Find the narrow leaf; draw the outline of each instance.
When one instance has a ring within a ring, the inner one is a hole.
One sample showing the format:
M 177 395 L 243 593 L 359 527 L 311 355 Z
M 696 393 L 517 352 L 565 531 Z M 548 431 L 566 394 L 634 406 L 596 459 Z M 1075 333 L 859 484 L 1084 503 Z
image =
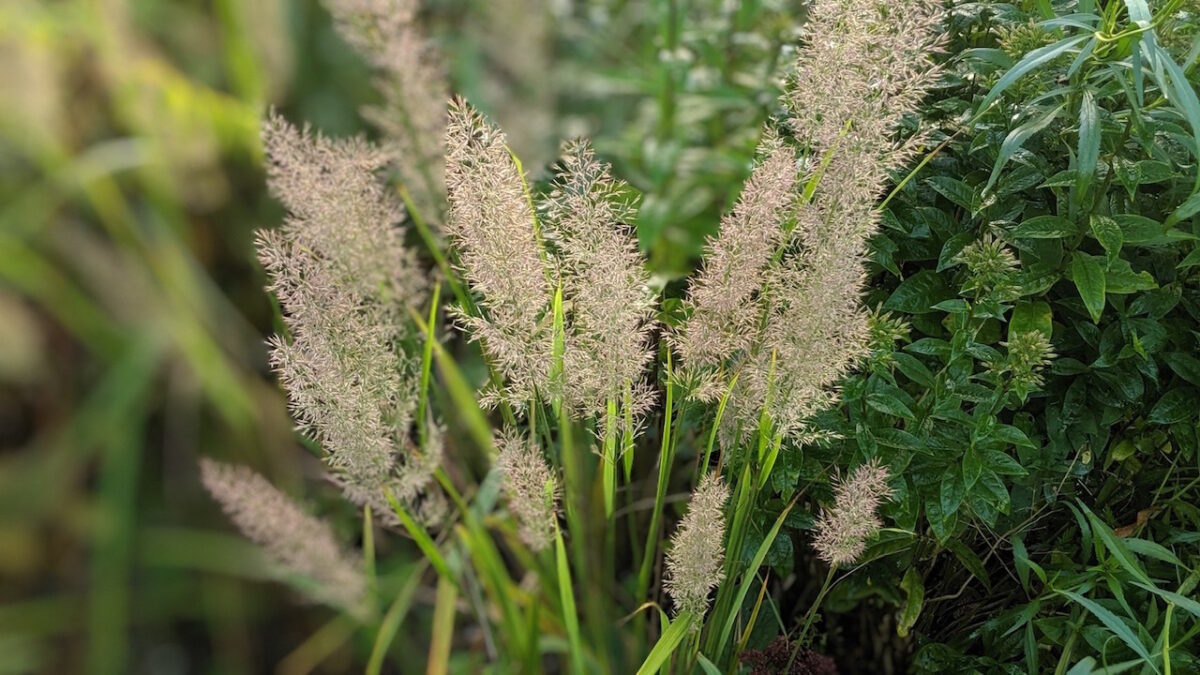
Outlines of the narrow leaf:
M 652 675 L 659 672 L 668 659 L 680 645 L 689 632 L 694 617 L 690 613 L 684 612 L 677 615 L 675 619 L 662 634 L 637 672 L 637 675 Z

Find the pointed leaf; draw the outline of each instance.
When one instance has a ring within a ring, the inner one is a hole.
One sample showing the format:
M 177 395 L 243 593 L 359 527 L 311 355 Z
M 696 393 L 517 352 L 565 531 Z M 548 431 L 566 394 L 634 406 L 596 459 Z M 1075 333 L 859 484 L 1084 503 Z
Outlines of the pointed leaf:
M 1063 39 L 1053 44 L 1030 51 L 1011 69 L 999 79 L 980 104 L 979 111 L 983 111 L 999 96 L 1020 78 L 1039 66 L 1052 60 L 1091 37 L 1091 33 Z
M 1072 255 L 1071 266 L 1072 278 L 1094 323 L 1098 323 L 1105 305 L 1105 275 L 1103 269 L 1095 257 L 1077 251 Z
M 1096 602 L 1071 591 L 1062 590 L 1057 592 L 1080 605 L 1089 611 L 1132 650 L 1144 659 L 1146 663 L 1152 667 L 1156 673 L 1160 672 L 1144 644 L 1138 639 L 1129 626 L 1109 610 Z
M 1109 263 L 1116 259 L 1120 252 L 1123 242 L 1123 233 L 1119 225 L 1112 219 L 1106 216 L 1094 215 L 1090 221 L 1092 235 L 1101 245 L 1104 249 Z
M 1094 175 L 1099 157 L 1101 141 L 1100 131 L 1099 110 L 1091 89 L 1084 89 L 1082 96 L 1079 118 L 1079 135 L 1077 153 L 1077 164 L 1079 173 L 1077 185 L 1081 194 L 1085 190 Z

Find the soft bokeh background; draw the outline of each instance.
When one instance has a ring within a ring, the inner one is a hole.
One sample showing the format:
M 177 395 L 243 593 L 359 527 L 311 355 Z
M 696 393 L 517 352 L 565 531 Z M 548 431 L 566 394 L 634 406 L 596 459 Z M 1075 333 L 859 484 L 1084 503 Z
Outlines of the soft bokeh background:
M 357 111 L 374 97 L 367 66 L 335 35 L 317 0 L 3 0 L 0 4 L 0 673 L 290 673 L 347 671 L 368 647 L 345 620 L 299 602 L 234 533 L 198 486 L 195 458 L 207 454 L 250 464 L 354 533 L 354 514 L 321 484 L 318 462 L 296 442 L 283 400 L 266 367 L 263 337 L 275 329 L 276 314 L 253 254 L 253 231 L 279 223 L 283 213 L 265 192 L 257 125 L 268 105 L 333 135 L 368 133 Z M 799 23 L 796 1 L 692 1 L 442 0 L 426 4 L 426 24 L 447 60 L 453 88 L 496 117 L 536 176 L 553 157 L 559 139 L 588 134 L 621 175 L 645 193 L 637 228 L 655 271 L 669 281 L 686 272 L 748 169 L 751 149 L 776 96 L 775 74 Z M 421 598 L 393 653 L 420 653 L 432 598 Z M 383 542 L 381 553 L 392 567 L 408 564 L 404 544 Z

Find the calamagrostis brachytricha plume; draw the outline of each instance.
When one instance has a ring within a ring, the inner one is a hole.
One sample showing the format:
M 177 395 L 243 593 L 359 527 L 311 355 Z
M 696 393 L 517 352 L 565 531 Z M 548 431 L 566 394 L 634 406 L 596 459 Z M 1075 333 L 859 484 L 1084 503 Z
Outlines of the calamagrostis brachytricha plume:
M 364 114 L 383 134 L 385 151 L 402 184 L 408 191 L 421 216 L 430 222 L 440 223 L 445 203 L 442 141 L 446 124 L 446 105 L 449 89 L 442 64 L 436 51 L 418 24 L 419 2 L 415 0 L 325 0 L 339 33 L 366 58 L 377 74 L 375 83 L 383 97 L 382 105 L 366 107 Z
M 836 484 L 834 505 L 824 511 L 817 521 L 814 545 L 820 558 L 835 567 L 854 563 L 865 549 L 866 543 L 883 525 L 876 512 L 881 503 L 889 499 L 893 492 L 888 484 L 889 476 L 888 470 L 873 460 L 858 467 L 848 479 Z
M 366 584 L 360 559 L 343 551 L 329 525 L 305 512 L 303 508 L 273 486 L 263 477 L 250 469 L 206 459 L 200 459 L 201 482 L 242 533 L 248 538 L 262 546 L 271 559 L 287 572 L 300 575 L 317 584 L 311 594 L 319 601 L 356 613 L 362 611 Z
M 816 0 L 806 30 L 807 42 L 799 53 L 783 97 L 795 151 L 776 150 L 758 165 L 733 212 L 723 221 L 721 233 L 707 245 L 704 270 L 690 291 L 692 314 L 678 341 L 687 367 L 724 366 L 724 382 L 739 372 L 738 386 L 731 400 L 730 424 L 741 423 L 742 430 L 757 428 L 759 414 L 765 407 L 778 434 L 806 438 L 805 420 L 833 401 L 832 387 L 867 349 L 867 317 L 860 305 L 867 242 L 879 222 L 875 204 L 891 170 L 904 163 L 923 136 L 898 137 L 900 119 L 912 112 L 937 75 L 928 58 L 938 39 L 934 30 L 941 13 L 929 0 L 903 0 L 899 4 L 857 0 Z M 805 170 L 787 168 L 784 161 L 795 152 Z M 763 145 L 787 144 L 768 132 Z
M 724 536 L 726 525 L 724 507 L 730 492 L 718 473 L 705 475 L 694 492 L 685 514 L 672 538 L 666 561 L 667 569 L 663 587 L 673 600 L 677 612 L 689 612 L 700 618 L 707 609 L 709 593 L 723 581 Z
M 495 438 L 499 452 L 497 463 L 503 477 L 503 484 L 510 510 L 516 518 L 522 540 L 533 550 L 540 551 L 548 547 L 553 540 L 556 526 L 558 493 L 557 481 L 545 460 L 539 447 L 517 432 L 507 431 Z
M 406 304 L 421 305 L 426 295 L 426 282 L 412 253 L 403 245 L 402 213 L 375 177 L 384 157 L 362 140 L 333 140 L 298 130 L 272 114 L 264 129 L 269 185 L 290 214 L 282 229 L 258 234 L 259 255 L 270 277 L 269 288 L 278 298 L 291 339 L 271 338 L 271 361 L 289 395 L 295 419 L 328 451 L 327 461 L 350 500 L 360 504 L 379 499 L 383 487 L 403 478 L 411 484 L 413 468 L 427 466 L 427 454 L 441 449 L 413 448 L 408 436 L 416 403 L 416 372 L 420 363 L 399 345 L 412 329 L 404 308 Z

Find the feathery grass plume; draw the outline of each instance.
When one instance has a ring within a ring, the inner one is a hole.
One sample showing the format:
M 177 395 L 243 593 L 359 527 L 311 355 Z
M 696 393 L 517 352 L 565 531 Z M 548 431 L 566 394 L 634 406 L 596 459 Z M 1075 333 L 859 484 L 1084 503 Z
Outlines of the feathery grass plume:
M 891 497 L 893 492 L 888 483 L 890 477 L 888 470 L 874 460 L 858 467 L 849 479 L 836 484 L 834 505 L 821 514 L 817 521 L 814 545 L 820 558 L 835 567 L 852 563 L 857 560 L 865 548 L 867 540 L 876 534 L 883 524 L 875 512 L 880 504 Z
M 428 424 L 428 437 L 424 449 L 410 445 L 408 454 L 381 483 L 363 485 L 332 477 L 333 482 L 341 488 L 347 500 L 359 507 L 370 505 L 375 518 L 385 527 L 398 528 L 403 524 L 387 498 L 388 492 L 419 522 L 430 527 L 443 524 L 450 509 L 445 494 L 434 486 L 434 472 L 439 468 L 444 454 L 443 429 L 430 420 Z
M 590 146 L 584 141 L 567 143 L 551 193 L 542 200 L 544 235 L 552 247 L 562 280 L 564 297 L 569 303 L 564 339 L 563 396 L 568 405 L 586 415 L 604 415 L 608 399 L 620 401 L 629 387 L 633 390 L 632 411 L 636 414 L 650 407 L 653 393 L 642 383 L 644 369 L 653 357 L 650 343 L 656 294 L 649 288 L 649 277 L 630 224 L 635 213 L 623 183 L 612 179 L 609 165 L 597 160 Z
M 267 554 L 285 571 L 305 577 L 318 585 L 311 593 L 319 601 L 355 613 L 362 612 L 366 589 L 361 560 L 344 552 L 328 524 L 306 513 L 302 507 L 278 490 L 259 474 L 245 467 L 226 464 L 203 458 L 200 462 L 201 480 L 207 490 L 244 535 L 264 548 Z
M 932 0 L 815 0 L 803 31 L 807 42 L 798 54 L 784 97 L 794 133 L 814 150 L 813 157 L 831 148 L 845 148 L 850 156 L 872 157 L 889 167 L 904 163 L 913 144 L 898 141 L 893 137 L 902 117 L 914 111 L 938 73 L 929 58 L 943 40 L 936 30 L 943 14 L 939 4 Z M 838 188 L 851 187 L 838 181 Z
M 709 593 L 723 581 L 724 538 L 726 525 L 724 507 L 729 495 L 728 488 L 716 472 L 705 476 L 694 491 L 686 512 L 672 538 L 666 561 L 667 570 L 664 582 L 665 589 L 673 600 L 677 612 L 690 612 L 700 618 L 707 610 Z
M 530 400 L 535 391 L 549 392 L 554 337 L 551 305 L 558 278 L 536 229 L 537 224 L 524 188 L 524 178 L 509 152 L 503 132 L 489 122 L 461 98 L 452 101 L 447 132 L 447 156 L 446 179 L 449 202 L 447 228 L 458 253 L 464 275 L 478 297 L 481 316 L 471 316 L 460 309 L 456 318 L 473 340 L 480 341 L 506 383 L 504 391 L 485 391 L 483 401 L 493 404 L 500 400 L 523 402 Z
M 522 540 L 534 551 L 543 551 L 553 542 L 558 508 L 558 485 L 538 446 L 519 433 L 511 430 L 506 430 L 497 436 L 496 443 L 499 450 L 497 465 L 503 477 L 503 487 L 508 500 L 510 511 L 515 515 Z
M 431 222 L 440 222 L 444 206 L 443 153 L 441 144 L 446 124 L 446 102 L 449 91 L 442 65 L 435 50 L 418 25 L 417 18 L 419 7 L 417 0 L 325 0 L 339 33 L 368 60 L 378 73 L 376 84 L 383 97 L 383 105 L 368 107 L 364 113 L 370 122 L 384 133 L 386 153 L 422 217 Z
M 804 422 L 835 399 L 831 388 L 857 360 L 869 352 L 869 317 L 860 304 L 868 239 L 876 230 L 879 216 L 874 206 L 892 169 L 904 164 L 921 141 L 921 134 L 902 140 L 897 132 L 903 116 L 912 113 L 937 74 L 928 57 L 940 39 L 934 32 L 941 13 L 930 0 L 902 0 L 899 5 L 878 0 L 816 0 L 807 29 L 808 43 L 801 49 L 784 98 L 792 130 L 816 181 L 812 198 L 797 205 L 794 225 L 762 274 L 759 326 L 751 345 L 735 363 L 742 374 L 730 406 L 743 428 L 756 428 L 759 412 L 766 408 L 777 433 L 803 439 L 812 437 Z
M 687 302 L 691 317 L 673 339 L 685 367 L 694 368 L 719 365 L 750 346 L 761 315 L 761 309 L 756 300 L 764 280 L 764 273 L 775 252 L 785 240 L 785 222 L 795 201 L 798 170 L 796 153 L 769 127 L 758 145 L 756 164 L 734 208 L 722 218 L 719 234 L 706 243 L 703 268 L 690 287 Z
M 514 151 L 529 167 L 541 167 L 553 161 L 558 147 L 557 84 L 561 77 L 555 77 L 556 41 L 562 31 L 556 24 L 557 15 L 568 10 L 568 6 L 548 0 L 490 0 L 468 15 L 462 29 L 478 50 L 479 72 L 475 75 L 481 98 L 505 132 Z
M 413 254 L 403 246 L 399 209 L 388 198 L 374 175 L 384 159 L 362 140 L 335 141 L 295 129 L 273 114 L 264 127 L 269 186 L 290 212 L 282 230 L 259 233 L 259 255 L 271 279 L 268 287 L 279 299 L 292 340 L 273 337 L 271 361 L 289 395 L 292 410 L 300 425 L 328 450 L 327 462 L 350 496 L 378 491 L 403 464 L 416 399 L 416 375 L 420 362 L 399 345 L 411 329 L 403 310 L 405 303 L 421 304 L 427 291 Z

